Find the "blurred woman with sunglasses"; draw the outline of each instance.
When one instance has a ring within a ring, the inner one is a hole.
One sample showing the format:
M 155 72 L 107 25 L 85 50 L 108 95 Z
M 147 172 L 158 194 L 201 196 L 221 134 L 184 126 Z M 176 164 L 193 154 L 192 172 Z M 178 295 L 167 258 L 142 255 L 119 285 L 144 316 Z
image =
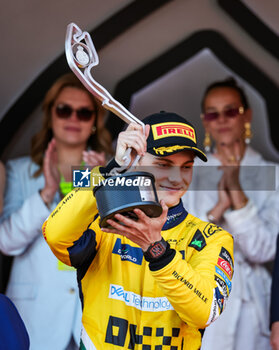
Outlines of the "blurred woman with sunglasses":
M 206 89 L 202 102 L 202 120 L 205 131 L 205 140 L 204 145 L 207 152 L 212 151 L 208 155 L 208 162 L 204 168 L 199 167 L 185 201 L 190 212 L 203 219 L 216 223 L 224 228 L 233 235 L 235 246 L 235 263 L 232 292 L 225 311 L 219 319 L 204 331 L 202 350 L 263 350 L 270 349 L 269 338 L 269 310 L 271 277 L 269 273 L 262 264 L 274 259 L 276 244 L 276 237 L 279 230 L 279 214 L 278 172 L 277 165 L 267 161 L 249 145 L 252 134 L 251 129 L 252 112 L 243 90 L 239 87 L 233 78 L 227 80 L 215 82 Z M 216 263 L 216 269 L 224 274 L 224 284 L 227 280 L 226 261 L 221 257 Z M 213 148 L 211 144 L 213 140 L 215 144 Z
M 30 337 L 30 350 L 58 349 L 56 350 L 77 349 L 80 336 L 81 308 L 76 282 L 76 271 L 70 270 L 64 265 L 58 262 L 50 251 L 41 233 L 41 225 L 57 204 L 72 188 L 72 166 L 96 165 L 106 163 L 105 154 L 110 155 L 112 151 L 110 135 L 104 127 L 104 111 L 102 107 L 71 72 L 63 76 L 56 81 L 46 94 L 43 104 L 44 115 L 42 129 L 33 137 L 32 144 L 31 157 L 25 157 L 7 162 L 7 184 L 2 221 L 0 225 L 0 249 L 4 254 L 15 256 L 6 293 L 15 304 L 23 319 Z

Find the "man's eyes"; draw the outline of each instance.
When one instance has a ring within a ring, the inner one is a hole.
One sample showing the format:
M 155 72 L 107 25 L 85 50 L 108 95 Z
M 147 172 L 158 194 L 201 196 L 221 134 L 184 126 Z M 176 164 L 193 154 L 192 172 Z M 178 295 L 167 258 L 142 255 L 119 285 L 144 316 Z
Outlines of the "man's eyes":
M 160 167 L 169 167 L 171 166 L 167 163 L 157 163 L 156 165 Z
M 155 165 L 162 168 L 169 168 L 173 166 L 173 165 L 166 163 L 156 163 Z M 191 169 L 192 167 L 192 165 L 184 165 L 186 166 L 181 166 L 181 169 Z

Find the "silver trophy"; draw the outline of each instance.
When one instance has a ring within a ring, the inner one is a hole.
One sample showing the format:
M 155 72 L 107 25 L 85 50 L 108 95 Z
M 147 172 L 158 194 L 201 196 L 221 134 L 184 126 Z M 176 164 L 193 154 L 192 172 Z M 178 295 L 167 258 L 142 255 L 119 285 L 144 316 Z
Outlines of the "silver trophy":
M 143 131 L 146 125 L 142 122 L 131 113 L 121 104 L 113 98 L 110 94 L 104 87 L 94 80 L 91 74 L 91 71 L 93 67 L 99 64 L 99 58 L 91 38 L 88 32 L 83 32 L 76 24 L 72 23 L 67 26 L 67 30 L 65 44 L 65 51 L 67 60 L 70 68 L 85 86 L 96 98 L 102 102 L 103 107 L 112 112 L 128 124 L 134 122 L 142 126 Z M 125 168 L 129 165 L 131 148 L 126 153 L 123 160 L 125 161 Z M 140 157 L 137 156 L 132 166 L 135 166 Z M 121 168 L 119 171 L 125 170 Z
M 115 213 L 120 213 L 136 220 L 136 216 L 133 212 L 133 208 L 139 208 L 145 212 L 149 217 L 156 217 L 160 215 L 162 211 L 155 188 L 153 175 L 147 172 L 129 172 L 138 162 L 140 158 L 138 154 L 129 169 L 128 173 L 121 175 L 119 174 L 128 169 L 131 162 L 131 147 L 126 152 L 123 159 L 125 165 L 113 171 L 112 175 L 115 182 L 124 184 L 121 188 L 115 189 L 117 187 L 101 185 L 94 188 L 94 194 L 96 198 L 98 208 L 101 219 L 100 224 L 101 227 L 108 227 L 106 220 L 114 216 Z M 91 74 L 92 68 L 99 64 L 99 58 L 91 38 L 88 32 L 83 32 L 75 23 L 70 23 L 67 27 L 65 46 L 66 57 L 70 68 L 87 89 L 102 103 L 103 107 L 112 112 L 128 124 L 134 122 L 142 126 L 144 132 L 145 128 L 145 124 L 128 111 L 124 106 L 114 99 L 104 87 L 94 80 Z M 146 184 L 145 185 L 125 186 L 126 179 L 132 180 L 136 183 Z M 139 177 L 140 181 L 135 181 L 135 176 Z M 119 179 L 120 175 L 123 178 Z

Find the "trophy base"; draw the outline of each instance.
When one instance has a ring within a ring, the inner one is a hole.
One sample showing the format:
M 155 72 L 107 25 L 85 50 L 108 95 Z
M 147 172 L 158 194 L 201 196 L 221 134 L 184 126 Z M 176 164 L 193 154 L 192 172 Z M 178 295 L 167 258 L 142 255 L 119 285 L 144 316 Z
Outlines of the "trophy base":
M 97 205 L 100 217 L 100 227 L 110 227 L 107 222 L 107 220 L 113 218 L 116 213 L 120 213 L 123 215 L 128 217 L 133 220 L 137 220 L 138 219 L 136 215 L 133 211 L 133 209 L 137 208 L 143 211 L 148 217 L 156 217 L 160 216 L 162 212 L 162 208 L 159 202 L 154 184 L 155 180 L 152 174 L 145 172 L 131 172 L 125 174 L 108 178 L 107 181 L 95 187 L 93 192 L 97 202 Z

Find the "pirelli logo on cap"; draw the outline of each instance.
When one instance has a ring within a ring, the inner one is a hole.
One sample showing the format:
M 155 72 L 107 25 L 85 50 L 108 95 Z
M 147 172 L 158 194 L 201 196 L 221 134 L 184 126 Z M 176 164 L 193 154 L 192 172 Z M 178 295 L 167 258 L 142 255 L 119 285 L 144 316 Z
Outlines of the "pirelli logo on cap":
M 176 137 L 184 137 L 190 139 L 194 142 L 196 143 L 196 138 L 194 129 L 189 125 L 185 125 L 184 123 L 174 122 L 171 123 L 167 122 L 165 123 L 161 123 L 153 125 L 152 124 L 152 128 L 153 136 L 154 140 L 160 139 L 162 138 L 175 136 Z

